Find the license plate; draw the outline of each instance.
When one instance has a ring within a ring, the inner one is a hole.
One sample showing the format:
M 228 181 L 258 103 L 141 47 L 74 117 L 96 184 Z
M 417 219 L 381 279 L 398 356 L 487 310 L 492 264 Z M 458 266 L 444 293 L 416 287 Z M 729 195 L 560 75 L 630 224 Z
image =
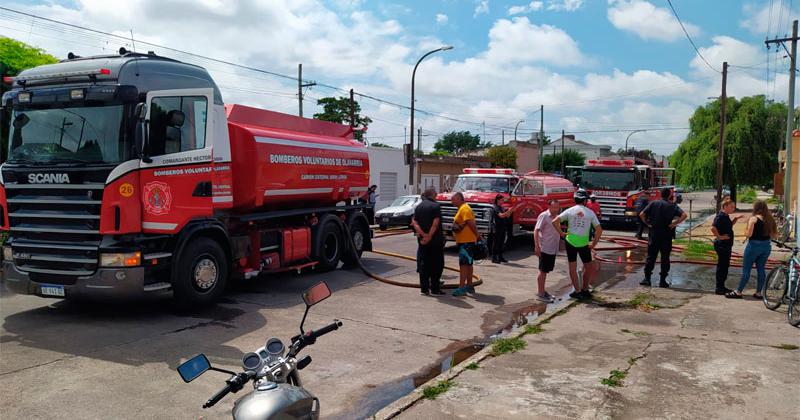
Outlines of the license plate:
M 390 218 L 388 217 L 383 217 L 381 220 L 386 223 L 388 223 L 390 220 Z
M 60 285 L 41 285 L 40 290 L 42 295 L 52 296 L 63 297 L 65 296 L 64 287 Z

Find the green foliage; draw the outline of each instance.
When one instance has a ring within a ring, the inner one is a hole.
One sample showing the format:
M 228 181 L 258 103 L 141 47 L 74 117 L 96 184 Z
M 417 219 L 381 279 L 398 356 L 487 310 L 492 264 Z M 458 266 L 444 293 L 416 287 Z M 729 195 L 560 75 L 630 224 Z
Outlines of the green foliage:
M 510 168 L 517 169 L 517 154 L 516 149 L 506 146 L 496 146 L 488 149 L 486 155 L 490 160 L 492 167 L 499 168 Z
M 548 172 L 560 172 L 562 164 L 562 152 L 557 153 L 544 156 L 543 161 L 543 171 Z M 586 159 L 584 155 L 576 150 L 566 149 L 564 153 L 565 166 L 579 166 L 584 165 Z
M 445 393 L 451 388 L 455 386 L 455 383 L 451 380 L 445 380 L 443 381 L 439 381 L 437 384 L 425 387 L 423 390 L 423 395 L 426 399 L 433 400 L 437 398 L 441 394 Z
M 714 250 L 713 246 L 710 242 L 698 240 L 682 240 L 675 240 L 673 244 L 679 245 L 684 247 L 683 254 L 685 257 L 693 259 L 705 259 L 710 257 Z
M 451 156 L 453 155 L 449 152 L 441 150 L 435 150 L 431 153 L 429 154 L 432 156 Z
M 473 362 L 465 366 L 465 369 L 470 370 L 475 370 L 479 369 L 479 365 L 477 362 Z
M 754 188 L 750 187 L 751 188 L 746 188 L 743 192 L 739 193 L 737 197 L 738 202 L 743 203 L 753 203 L 757 198 L 757 194 Z
M 638 150 L 634 148 L 630 148 L 626 151 L 625 149 L 621 148 L 617 150 L 617 154 L 624 156 L 632 156 L 637 158 L 646 160 L 655 161 L 655 155 L 652 150 L 646 149 Z
M 781 145 L 786 122 L 786 105 L 769 101 L 762 95 L 740 99 L 728 98 L 726 116 L 726 140 L 723 176 L 724 183 L 728 185 L 771 185 L 773 174 L 777 165 L 777 155 Z M 718 151 L 720 104 L 719 99 L 698 108 L 689 120 L 690 132 L 669 160 L 677 170 L 677 182 L 681 184 L 703 187 L 714 185 L 716 177 L 716 162 Z
M 644 312 L 651 312 L 661 307 L 662 306 L 653 302 L 656 298 L 654 294 L 646 292 L 640 292 L 627 302 L 628 306 L 632 307 Z
M 539 324 L 535 324 L 537 325 L 526 325 L 525 330 L 525 334 L 531 334 L 533 335 L 538 334 L 544 331 L 542 326 Z
M 792 344 L 787 344 L 783 343 L 781 344 L 772 346 L 772 347 L 784 350 L 793 351 L 791 350 L 796 350 L 800 349 L 800 346 L 799 346 Z
M 16 75 L 23 70 L 41 65 L 56 63 L 58 60 L 53 56 L 40 49 L 10 38 L 0 36 L 0 72 L 4 76 L 12 76 Z M 0 126 L 0 162 L 5 161 L 7 150 L 9 127 L 7 123 L 7 117 Z M 0 96 L 5 92 L 10 89 L 10 86 L 0 82 Z
M 620 387 L 624 385 L 624 380 L 627 376 L 627 371 L 623 371 L 615 369 L 610 372 L 609 377 L 605 378 L 601 378 L 601 384 L 610 387 Z
M 350 119 L 351 103 L 349 97 L 326 97 L 317 100 L 317 105 L 323 106 L 323 112 L 314 114 L 313 118 L 320 120 L 333 122 L 341 124 L 350 124 Z M 366 129 L 373 119 L 360 115 L 361 108 L 356 100 L 353 104 L 355 121 L 355 127 L 358 129 Z M 356 140 L 363 141 L 363 131 L 358 130 L 353 133 Z
M 501 338 L 497 340 L 493 343 L 492 350 L 492 354 L 496 356 L 502 354 L 515 352 L 524 349 L 527 345 L 526 341 L 518 337 L 512 338 Z
M 393 148 L 395 147 L 379 142 L 372 142 L 371 141 L 370 146 L 374 147 L 389 148 Z
M 434 149 L 437 151 L 443 151 L 453 155 L 457 155 L 477 150 L 486 145 L 485 143 L 481 143 L 480 136 L 478 135 L 474 135 L 469 131 L 451 131 L 440 138 L 434 145 Z

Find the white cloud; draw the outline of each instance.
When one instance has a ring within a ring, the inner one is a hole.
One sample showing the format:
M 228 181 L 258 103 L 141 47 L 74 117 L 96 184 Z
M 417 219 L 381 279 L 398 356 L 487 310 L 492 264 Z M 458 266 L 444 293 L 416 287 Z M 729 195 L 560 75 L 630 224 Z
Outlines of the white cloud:
M 522 61 L 526 62 L 541 61 L 557 66 L 563 66 L 576 65 L 584 59 L 575 40 L 562 29 L 546 24 L 538 25 L 531 23 L 527 17 L 516 17 L 511 20 L 503 19 L 496 21 L 489 33 L 489 48 L 487 55 L 489 59 L 505 62 Z
M 609 0 L 609 8 L 607 14 L 609 21 L 617 28 L 621 30 L 631 32 L 646 40 L 673 41 L 680 39 L 684 35 L 679 23 L 672 13 L 667 8 L 657 7 L 648 1 L 640 0 Z M 683 22 L 690 35 L 695 36 L 700 33 L 699 27 L 690 23 Z
M 445 25 L 447 24 L 449 19 L 447 15 L 446 14 L 438 13 L 440 14 L 436 14 L 435 19 L 437 24 L 441 25 Z
M 547 9 L 554 11 L 575 11 L 579 9 L 583 6 L 583 0 L 550 0 Z
M 751 3 L 742 5 L 742 14 L 746 17 L 739 22 L 739 26 L 754 34 L 763 36 L 765 34 L 771 37 L 776 34 L 781 35 L 787 33 L 791 34 L 791 22 L 799 17 L 796 11 L 781 11 L 776 3 L 774 8 L 772 8 L 772 15 L 770 16 L 771 3 L 765 3 L 760 5 Z M 779 17 L 782 17 L 782 21 L 778 22 Z
M 474 12 L 473 16 L 476 17 L 481 14 L 488 14 L 489 12 L 489 1 L 487 0 L 482 0 L 477 3 L 477 4 L 474 10 Z
M 544 7 L 543 1 L 532 1 L 526 5 L 518 5 L 509 7 L 508 11 L 508 15 L 526 14 L 529 13 L 542 10 Z

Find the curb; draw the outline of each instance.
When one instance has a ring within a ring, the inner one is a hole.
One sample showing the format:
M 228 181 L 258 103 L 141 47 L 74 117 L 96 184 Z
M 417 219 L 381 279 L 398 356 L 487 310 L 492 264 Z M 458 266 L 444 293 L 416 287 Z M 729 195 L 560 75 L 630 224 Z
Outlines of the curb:
M 496 357 L 491 354 L 492 349 L 492 345 L 488 345 L 472 356 L 422 385 L 416 388 L 409 394 L 399 399 L 385 407 L 369 418 L 375 420 L 381 420 L 394 418 L 403 412 L 409 409 L 424 398 L 422 391 L 426 385 L 456 378 L 467 369 L 464 367 L 474 362 L 477 363 L 492 357 Z M 539 325 L 562 313 L 562 312 L 578 305 L 579 301 L 574 301 L 566 300 L 561 303 L 553 306 L 552 311 L 548 311 L 542 316 L 536 318 L 535 322 L 525 325 Z M 525 328 L 521 328 L 518 330 L 503 338 L 517 338 L 525 335 Z M 601 291 L 608 287 L 604 284 L 594 290 Z

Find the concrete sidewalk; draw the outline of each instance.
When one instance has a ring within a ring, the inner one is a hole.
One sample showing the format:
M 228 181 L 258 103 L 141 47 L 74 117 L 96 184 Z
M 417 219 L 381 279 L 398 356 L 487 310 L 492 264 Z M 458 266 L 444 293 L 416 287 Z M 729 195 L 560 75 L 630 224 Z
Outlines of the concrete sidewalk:
M 378 413 L 376 418 L 429 419 L 469 418 L 739 418 L 797 418 L 800 414 L 799 384 L 800 380 L 800 331 L 786 323 L 785 306 L 773 313 L 755 299 L 731 300 L 707 292 L 639 287 L 634 275 L 598 294 L 595 301 L 573 305 L 544 324 L 540 333 L 534 327 L 521 337 L 527 347 L 519 351 L 495 356 L 483 351 L 425 386 L 447 379 L 452 386 L 433 400 L 422 398 L 424 387 Z

